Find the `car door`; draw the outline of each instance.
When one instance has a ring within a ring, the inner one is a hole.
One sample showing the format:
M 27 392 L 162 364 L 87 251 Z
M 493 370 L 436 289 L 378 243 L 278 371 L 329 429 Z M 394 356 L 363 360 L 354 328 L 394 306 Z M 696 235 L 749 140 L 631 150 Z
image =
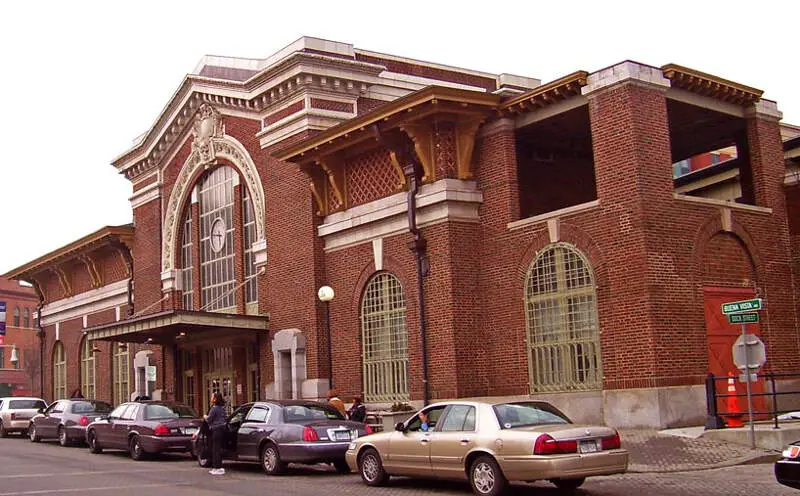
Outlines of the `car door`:
M 93 425 L 93 429 L 96 437 L 96 443 L 98 447 L 105 448 L 110 448 L 118 446 L 114 437 L 113 425 L 121 419 L 123 413 L 129 405 L 127 404 L 122 404 L 116 408 L 110 413 L 105 421 L 101 421 Z
M 140 404 L 132 403 L 123 411 L 121 419 L 115 422 L 112 427 L 116 444 L 121 449 L 128 449 L 128 433 L 135 427 L 139 409 L 141 406 Z
M 238 449 L 238 433 L 244 422 L 247 415 L 252 407 L 252 405 L 245 405 L 233 411 L 227 422 L 226 440 L 225 441 L 226 450 L 231 458 L 237 458 L 239 454 Z
M 269 418 L 270 408 L 266 405 L 256 405 L 250 409 L 245 418 L 236 435 L 237 441 L 237 451 L 239 458 L 250 459 L 257 459 L 259 455 L 258 450 L 258 445 L 263 435 L 264 428 Z
M 476 408 L 472 405 L 455 404 L 450 406 L 444 414 L 436 429 L 430 436 L 430 462 L 434 477 L 438 477 L 454 479 L 465 479 L 465 461 L 467 455 L 474 445 L 476 434 Z
M 56 401 L 49 406 L 44 412 L 42 417 L 39 417 L 36 421 L 36 426 L 39 436 L 46 438 L 56 437 L 57 433 L 57 429 L 63 410 L 63 401 Z
M 404 431 L 395 431 L 390 438 L 389 452 L 384 464 L 389 472 L 398 474 L 418 476 L 432 476 L 432 471 L 430 461 L 430 446 L 431 436 L 436 428 L 438 420 L 447 405 L 440 405 L 422 410 L 428 415 L 430 428 L 426 431 L 421 430 L 422 424 L 419 413 L 406 422 Z

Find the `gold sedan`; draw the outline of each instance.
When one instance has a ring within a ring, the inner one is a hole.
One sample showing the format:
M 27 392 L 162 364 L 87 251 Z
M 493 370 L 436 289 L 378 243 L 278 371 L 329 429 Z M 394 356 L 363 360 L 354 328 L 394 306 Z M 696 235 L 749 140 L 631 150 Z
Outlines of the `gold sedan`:
M 391 475 L 460 480 L 469 480 L 475 494 L 481 496 L 495 496 L 505 492 L 510 481 L 525 481 L 548 480 L 561 489 L 574 489 L 582 485 L 586 477 L 622 473 L 628 469 L 628 451 L 621 449 L 619 433 L 612 428 L 598 425 L 575 425 L 561 412 L 549 403 L 538 401 L 491 403 L 464 401 L 447 401 L 428 406 L 403 423 L 398 423 L 393 431 L 366 436 L 350 443 L 345 457 L 350 468 L 358 471 L 366 484 L 376 486 L 385 485 Z

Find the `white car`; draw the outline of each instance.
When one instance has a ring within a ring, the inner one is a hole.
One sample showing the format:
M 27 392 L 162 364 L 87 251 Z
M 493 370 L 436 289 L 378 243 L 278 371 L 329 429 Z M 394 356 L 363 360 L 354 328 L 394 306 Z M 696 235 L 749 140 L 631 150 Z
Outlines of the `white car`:
M 28 428 L 30 424 L 30 419 L 36 415 L 42 410 L 47 407 L 47 403 L 41 398 L 29 397 L 4 397 L 0 399 L 0 438 L 7 437 L 8 433 L 13 432 L 18 432 L 27 435 Z

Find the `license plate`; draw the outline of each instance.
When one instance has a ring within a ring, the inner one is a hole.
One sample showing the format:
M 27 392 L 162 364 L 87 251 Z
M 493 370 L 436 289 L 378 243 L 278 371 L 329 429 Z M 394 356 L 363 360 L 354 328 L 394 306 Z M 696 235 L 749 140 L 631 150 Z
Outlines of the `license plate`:
M 184 434 L 191 435 L 196 433 L 197 431 L 198 433 L 198 428 L 196 427 L 186 427 L 188 428 L 184 428 Z
M 597 442 L 594 440 L 588 440 L 584 441 L 579 441 L 579 453 L 592 453 L 598 451 Z
M 351 437 L 349 431 L 345 431 L 343 432 L 334 432 L 334 439 L 337 441 L 350 441 Z

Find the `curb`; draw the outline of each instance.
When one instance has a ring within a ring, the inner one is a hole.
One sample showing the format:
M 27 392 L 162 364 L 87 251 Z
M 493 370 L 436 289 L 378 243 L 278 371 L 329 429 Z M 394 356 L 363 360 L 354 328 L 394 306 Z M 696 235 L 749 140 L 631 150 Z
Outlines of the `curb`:
M 767 454 L 750 455 L 736 458 L 708 465 L 678 465 L 671 467 L 664 467 L 650 466 L 643 464 L 633 464 L 628 467 L 627 473 L 665 473 L 688 472 L 710 470 L 741 465 L 770 464 L 782 458 L 781 453 L 765 453 Z

